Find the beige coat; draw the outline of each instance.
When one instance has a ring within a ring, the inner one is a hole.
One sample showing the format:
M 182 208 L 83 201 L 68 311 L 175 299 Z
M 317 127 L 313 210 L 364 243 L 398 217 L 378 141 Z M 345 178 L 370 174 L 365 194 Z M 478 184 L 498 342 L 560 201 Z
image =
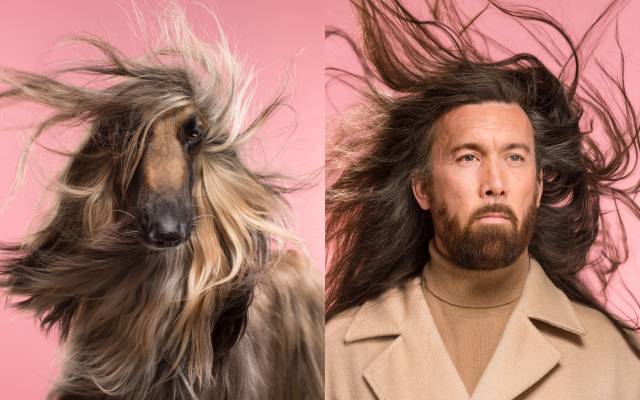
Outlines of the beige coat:
M 420 288 L 420 278 L 415 278 L 399 288 L 390 290 L 377 299 L 369 301 L 332 319 L 326 326 L 326 400 L 370 399 L 393 400 L 430 399 L 452 400 L 463 399 L 486 400 L 523 399 L 640 400 L 640 358 L 634 354 L 622 336 L 602 314 L 588 307 L 570 301 L 563 292 L 554 286 L 537 262 L 533 258 L 522 296 L 509 320 L 496 350 L 472 396 L 468 393 L 449 356 L 435 325 Z

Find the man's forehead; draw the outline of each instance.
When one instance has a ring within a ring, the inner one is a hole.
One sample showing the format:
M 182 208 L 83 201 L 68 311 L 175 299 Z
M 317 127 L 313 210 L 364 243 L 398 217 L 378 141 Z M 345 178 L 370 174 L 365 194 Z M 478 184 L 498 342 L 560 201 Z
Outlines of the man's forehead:
M 480 146 L 502 146 L 514 143 L 519 143 L 532 146 L 533 142 L 533 129 L 527 116 L 517 104 L 492 102 L 460 106 L 450 111 L 438 120 L 436 128 L 436 143 L 443 149 L 458 147 L 466 143 L 474 143 Z

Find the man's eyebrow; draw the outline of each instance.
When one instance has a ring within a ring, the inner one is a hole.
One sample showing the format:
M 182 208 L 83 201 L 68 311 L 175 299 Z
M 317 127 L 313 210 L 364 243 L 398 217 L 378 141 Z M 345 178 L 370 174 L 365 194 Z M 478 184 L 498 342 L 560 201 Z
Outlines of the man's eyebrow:
M 454 146 L 450 151 L 450 153 L 455 153 L 459 151 L 460 150 L 465 149 L 474 150 L 480 152 L 484 152 L 484 147 L 476 143 L 470 142 L 469 143 L 465 143 L 458 145 Z
M 510 143 L 503 147 L 503 151 L 516 149 L 520 149 L 526 152 L 527 153 L 531 153 L 530 147 L 526 144 L 522 143 Z
M 474 150 L 482 153 L 485 152 L 485 148 L 477 143 L 470 142 L 466 143 L 463 143 L 459 145 L 454 146 L 450 151 L 450 153 L 454 153 L 460 150 L 465 149 Z M 513 142 L 506 145 L 502 147 L 502 151 L 512 150 L 517 149 L 521 149 L 527 153 L 531 153 L 530 147 L 526 144 Z

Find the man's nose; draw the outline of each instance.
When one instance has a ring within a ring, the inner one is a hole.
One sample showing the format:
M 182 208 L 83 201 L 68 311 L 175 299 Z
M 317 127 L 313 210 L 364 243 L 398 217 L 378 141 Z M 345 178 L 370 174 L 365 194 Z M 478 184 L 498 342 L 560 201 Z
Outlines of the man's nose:
M 505 197 L 507 194 L 507 189 L 501 167 L 496 160 L 487 160 L 481 167 L 481 178 L 480 193 L 481 197 Z

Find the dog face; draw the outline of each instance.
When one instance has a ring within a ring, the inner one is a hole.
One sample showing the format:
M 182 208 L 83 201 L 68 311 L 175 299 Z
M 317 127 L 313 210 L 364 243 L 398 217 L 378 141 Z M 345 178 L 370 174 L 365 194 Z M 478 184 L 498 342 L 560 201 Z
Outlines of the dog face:
M 194 212 L 193 208 L 192 191 L 195 173 L 195 161 L 205 136 L 204 127 L 195 113 L 193 107 L 187 107 L 159 119 L 151 128 L 144 148 L 144 152 L 134 176 L 133 183 L 127 190 L 129 212 L 135 216 L 141 239 L 149 246 L 157 248 L 166 248 L 180 245 L 190 236 Z

